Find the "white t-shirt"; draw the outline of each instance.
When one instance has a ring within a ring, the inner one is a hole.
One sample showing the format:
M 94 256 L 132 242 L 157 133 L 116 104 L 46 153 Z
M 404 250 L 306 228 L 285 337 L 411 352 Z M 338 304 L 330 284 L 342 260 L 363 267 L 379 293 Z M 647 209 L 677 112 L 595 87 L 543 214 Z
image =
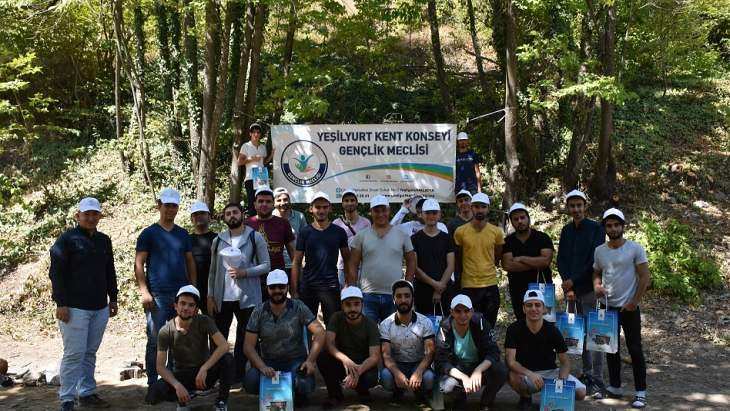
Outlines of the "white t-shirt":
M 236 280 L 230 277 L 226 271 L 225 280 L 224 301 L 240 301 L 242 291 L 238 285 Z M 243 234 L 239 235 L 231 238 L 232 247 L 239 248 L 243 241 Z
M 262 158 L 260 160 L 254 163 L 249 163 L 245 165 L 246 172 L 244 181 L 252 180 L 252 171 L 253 167 L 258 167 L 262 170 L 264 166 L 263 161 L 266 158 L 267 154 L 266 146 L 263 144 L 259 144 L 257 148 L 251 141 L 245 143 L 241 146 L 240 153 L 244 154 L 248 158 L 255 156 L 259 156 Z
M 391 286 L 397 280 L 403 278 L 403 260 L 405 254 L 414 250 L 410 237 L 397 228 L 393 227 L 381 238 L 372 226 L 358 232 L 352 239 L 350 243 L 350 249 L 359 249 L 362 255 L 361 268 L 360 287 L 363 293 L 391 294 Z
M 643 247 L 639 244 L 627 239 L 621 247 L 615 249 L 610 247 L 605 243 L 597 247 L 594 252 L 594 269 L 600 269 L 602 272 L 602 284 L 606 288 L 608 295 L 608 305 L 611 307 L 621 307 L 630 301 L 634 296 L 638 287 L 638 277 L 636 271 L 636 266 L 648 262 L 647 256 Z

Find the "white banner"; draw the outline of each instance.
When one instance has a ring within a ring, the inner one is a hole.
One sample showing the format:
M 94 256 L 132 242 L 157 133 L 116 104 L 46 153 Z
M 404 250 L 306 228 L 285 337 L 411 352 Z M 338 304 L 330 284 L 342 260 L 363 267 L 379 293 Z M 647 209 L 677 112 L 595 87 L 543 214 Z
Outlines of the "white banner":
M 367 125 L 275 125 L 271 130 L 274 153 L 273 187 L 284 187 L 290 191 L 293 203 L 308 203 L 318 190 L 328 194 L 333 202 L 340 203 L 342 192 L 350 187 L 355 190 L 361 203 L 366 203 L 378 193 L 389 197 L 392 202 L 400 202 L 415 195 L 434 198 L 441 202 L 453 202 L 454 178 L 456 147 L 456 126 L 452 124 L 371 124 Z

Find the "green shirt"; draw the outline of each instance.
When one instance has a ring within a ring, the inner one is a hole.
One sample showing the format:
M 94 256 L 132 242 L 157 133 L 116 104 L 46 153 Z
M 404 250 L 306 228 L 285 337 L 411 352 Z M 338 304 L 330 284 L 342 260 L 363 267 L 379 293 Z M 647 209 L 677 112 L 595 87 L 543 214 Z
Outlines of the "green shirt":
M 348 324 L 344 312 L 339 311 L 332 315 L 327 330 L 336 333 L 335 346 L 356 363 L 361 363 L 369 357 L 369 347 L 380 347 L 380 335 L 378 327 L 374 322 L 363 315 L 360 323 L 356 325 Z
M 174 318 L 166 323 L 160 330 L 158 334 L 158 343 L 157 347 L 158 351 L 163 352 L 171 351 L 170 355 L 172 356 L 175 370 L 197 368 L 203 365 L 208 358 L 210 353 L 209 344 L 209 340 L 218 330 L 213 320 L 205 315 L 200 314 L 193 316 L 189 330 L 184 333 L 177 330 Z
M 478 352 L 472 337 L 470 328 L 467 332 L 464 337 L 460 337 L 455 328 L 452 331 L 455 337 L 454 342 L 454 351 L 456 356 L 462 363 L 473 364 L 478 361 Z

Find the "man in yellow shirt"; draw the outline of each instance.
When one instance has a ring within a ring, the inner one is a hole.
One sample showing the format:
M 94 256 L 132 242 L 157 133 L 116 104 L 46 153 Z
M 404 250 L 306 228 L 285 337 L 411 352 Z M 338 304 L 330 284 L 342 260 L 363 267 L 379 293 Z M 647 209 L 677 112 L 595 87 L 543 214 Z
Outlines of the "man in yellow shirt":
M 494 328 L 496 322 L 500 301 L 500 297 L 496 275 L 496 268 L 501 258 L 504 241 L 504 234 L 499 228 L 486 221 L 489 203 L 489 197 L 483 193 L 477 193 L 472 197 L 471 204 L 473 218 L 470 222 L 459 227 L 454 234 L 455 244 L 460 248 L 463 268 L 461 279 L 462 293 L 470 297 L 473 303 L 475 311 L 481 312 Z

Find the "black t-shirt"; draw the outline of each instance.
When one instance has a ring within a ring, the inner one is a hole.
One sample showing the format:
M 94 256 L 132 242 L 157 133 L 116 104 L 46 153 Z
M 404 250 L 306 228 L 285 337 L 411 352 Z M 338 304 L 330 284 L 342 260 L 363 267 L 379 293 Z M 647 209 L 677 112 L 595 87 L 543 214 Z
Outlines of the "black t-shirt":
M 300 288 L 315 289 L 324 289 L 339 288 L 337 264 L 340 249 L 348 247 L 347 233 L 340 227 L 331 223 L 327 228 L 321 231 L 308 224 L 300 229 L 296 242 L 296 250 L 304 252 L 305 260 L 305 265 L 303 269 L 303 277 L 300 283 Z
M 503 253 L 512 253 L 513 257 L 523 256 L 534 257 L 539 257 L 542 249 L 547 249 L 554 250 L 554 246 L 552 241 L 548 235 L 542 232 L 531 228 L 529 238 L 524 243 L 517 238 L 516 231 L 505 238 L 505 243 L 503 247 Z M 509 281 L 511 286 L 519 284 L 526 288 L 528 283 L 532 283 L 537 282 L 538 276 L 538 270 L 530 270 L 519 272 L 508 272 Z M 543 282 L 542 277 L 544 276 L 545 282 L 552 283 L 552 275 L 550 267 L 541 270 L 542 275 L 539 282 Z
M 567 346 L 560 331 L 551 323 L 547 321 L 543 321 L 543 327 L 534 335 L 527 326 L 526 320 L 518 320 L 510 325 L 506 332 L 505 345 L 505 349 L 516 349 L 516 361 L 526 368 L 532 371 L 548 370 L 556 368 L 556 354 L 567 352 Z
M 191 250 L 196 265 L 197 277 L 196 286 L 201 294 L 201 301 L 206 301 L 208 286 L 208 278 L 211 261 L 211 249 L 213 241 L 217 236 L 217 233 L 213 232 L 209 232 L 201 235 L 197 234 L 191 234 L 192 249 Z
M 450 235 L 439 230 L 437 235 L 433 236 L 428 235 L 423 229 L 410 237 L 415 251 L 417 255 L 417 266 L 430 277 L 435 280 L 440 281 L 447 264 L 446 257 L 448 253 L 455 251 L 455 245 Z

